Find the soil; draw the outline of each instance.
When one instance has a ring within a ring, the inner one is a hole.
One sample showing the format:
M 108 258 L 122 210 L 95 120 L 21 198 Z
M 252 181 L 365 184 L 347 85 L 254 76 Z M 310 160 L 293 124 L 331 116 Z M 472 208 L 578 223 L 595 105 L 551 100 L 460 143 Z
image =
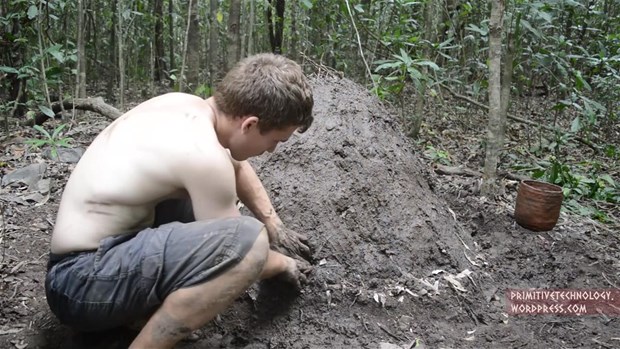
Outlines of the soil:
M 491 200 L 476 195 L 477 178 L 436 175 L 415 144 L 407 140 L 393 111 L 350 80 L 322 76 L 313 80 L 315 99 L 315 124 L 305 133 L 294 136 L 272 154 L 252 161 L 283 221 L 297 231 L 307 234 L 314 251 L 314 270 L 302 294 L 296 294 L 287 285 L 272 281 L 253 286 L 228 310 L 177 347 L 188 348 L 391 348 L 486 348 L 620 348 L 620 319 L 604 315 L 574 316 L 542 315 L 517 316 L 507 315 L 505 290 L 511 288 L 616 288 L 620 283 L 620 250 L 618 234 L 592 222 L 563 213 L 557 226 L 551 232 L 535 233 L 518 226 L 512 217 L 516 185 L 507 185 L 504 194 Z M 29 151 L 23 147 L 23 138 L 32 136 L 21 131 L 3 145 L 0 170 L 5 174 L 32 163 L 46 162 L 47 169 L 43 177 L 52 179 L 48 197 L 34 199 L 28 195 L 32 188 L 15 182 L 0 189 L 0 203 L 4 206 L 0 276 L 0 348 L 126 348 L 137 332 L 121 329 L 98 334 L 79 334 L 59 324 L 46 306 L 43 283 L 51 230 L 63 186 L 73 165 L 51 160 L 38 151 Z M 92 114 L 87 121 L 75 122 L 68 135 L 74 138 L 74 146 L 85 147 L 109 121 Z

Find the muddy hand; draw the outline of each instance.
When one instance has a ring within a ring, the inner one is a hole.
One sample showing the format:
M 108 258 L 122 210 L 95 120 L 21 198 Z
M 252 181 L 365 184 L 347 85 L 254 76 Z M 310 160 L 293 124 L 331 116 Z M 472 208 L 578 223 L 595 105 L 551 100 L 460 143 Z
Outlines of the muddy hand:
M 291 257 L 308 261 L 311 260 L 311 251 L 308 245 L 308 240 L 305 236 L 283 226 L 280 226 L 275 233 L 275 241 L 272 241 L 272 245 L 273 249 L 286 255 Z
M 286 271 L 280 275 L 280 278 L 287 282 L 291 283 L 297 291 L 301 290 L 303 285 L 307 284 L 307 280 L 308 274 L 312 271 L 312 267 L 307 261 L 293 258 L 287 257 L 288 266 Z

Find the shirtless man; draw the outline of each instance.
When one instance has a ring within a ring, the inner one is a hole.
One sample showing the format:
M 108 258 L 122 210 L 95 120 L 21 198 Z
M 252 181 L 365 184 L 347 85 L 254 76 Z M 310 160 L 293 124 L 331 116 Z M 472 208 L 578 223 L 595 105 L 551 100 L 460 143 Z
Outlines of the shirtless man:
M 123 115 L 104 130 L 89 147 L 71 174 L 63 194 L 52 238 L 50 259 L 45 285 L 49 305 L 61 322 L 83 331 L 97 331 L 148 319 L 130 348 L 171 348 L 193 330 L 203 326 L 226 308 L 255 281 L 279 275 L 299 287 L 307 264 L 273 250 L 286 251 L 294 257 L 307 256 L 309 251 L 304 237 L 284 227 L 276 213 L 261 182 L 246 159 L 275 150 L 278 143 L 286 141 L 297 130 L 304 132 L 312 123 L 312 92 L 300 67 L 289 59 L 269 54 L 261 54 L 244 59 L 228 73 L 212 97 L 206 100 L 188 94 L 171 93 L 148 100 Z M 236 206 L 237 197 L 249 208 L 257 219 L 241 216 Z

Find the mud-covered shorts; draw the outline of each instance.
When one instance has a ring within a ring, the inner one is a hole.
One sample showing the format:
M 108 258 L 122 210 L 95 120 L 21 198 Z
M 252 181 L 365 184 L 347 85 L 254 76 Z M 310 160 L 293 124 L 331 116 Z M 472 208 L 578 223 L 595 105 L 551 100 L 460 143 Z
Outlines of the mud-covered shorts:
M 194 222 L 188 222 L 194 218 L 180 217 L 175 222 L 174 211 L 177 207 L 158 206 L 154 228 L 149 228 L 136 233 L 102 239 L 97 250 L 59 255 L 51 254 L 45 284 L 47 300 L 52 311 L 62 323 L 83 331 L 98 331 L 132 323 L 147 318 L 154 313 L 168 295 L 178 289 L 204 283 L 240 262 L 252 247 L 264 224 L 251 217 L 240 217 Z

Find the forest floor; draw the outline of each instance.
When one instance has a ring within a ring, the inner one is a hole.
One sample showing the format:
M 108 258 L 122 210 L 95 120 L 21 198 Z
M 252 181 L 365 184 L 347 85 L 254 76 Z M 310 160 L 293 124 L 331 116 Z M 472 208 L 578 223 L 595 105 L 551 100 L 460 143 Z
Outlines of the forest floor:
M 456 175 L 436 175 L 433 162 L 438 156 L 478 170 L 484 153 L 479 143 L 484 135 L 485 115 L 455 101 L 446 101 L 429 109 L 424 144 L 407 141 L 394 112 L 357 84 L 325 75 L 314 79 L 315 103 L 315 123 L 307 133 L 297 135 L 272 154 L 252 161 L 284 222 L 296 230 L 307 234 L 313 247 L 315 269 L 301 295 L 290 292 L 287 287 L 270 281 L 252 287 L 228 310 L 177 347 L 182 348 L 382 348 L 620 348 L 620 318 L 606 315 L 508 315 L 506 289 L 574 288 L 581 289 L 617 289 L 620 284 L 620 232 L 591 219 L 563 212 L 554 230 L 536 234 L 517 225 L 513 217 L 517 181 L 503 180 L 503 193 L 490 200 L 478 195 L 479 178 Z M 0 348 L 34 349 L 87 348 L 125 348 L 136 333 L 125 328 L 98 334 L 79 334 L 59 324 L 47 307 L 43 286 L 50 236 L 63 187 L 74 165 L 76 151 L 63 152 L 60 161 L 51 160 L 44 151 L 26 149 L 23 140 L 38 136 L 28 130 L 19 130 L 3 141 L 0 157 L 0 173 L 4 175 L 0 195 L 3 210 L 0 223 Z M 75 120 L 66 135 L 73 138 L 73 149 L 84 149 L 110 121 L 89 113 L 86 118 Z M 519 142 L 518 133 L 529 132 L 525 126 L 510 126 L 510 146 Z M 14 170 L 27 168 L 31 171 L 18 177 Z M 59 121 L 46 123 L 48 130 Z

